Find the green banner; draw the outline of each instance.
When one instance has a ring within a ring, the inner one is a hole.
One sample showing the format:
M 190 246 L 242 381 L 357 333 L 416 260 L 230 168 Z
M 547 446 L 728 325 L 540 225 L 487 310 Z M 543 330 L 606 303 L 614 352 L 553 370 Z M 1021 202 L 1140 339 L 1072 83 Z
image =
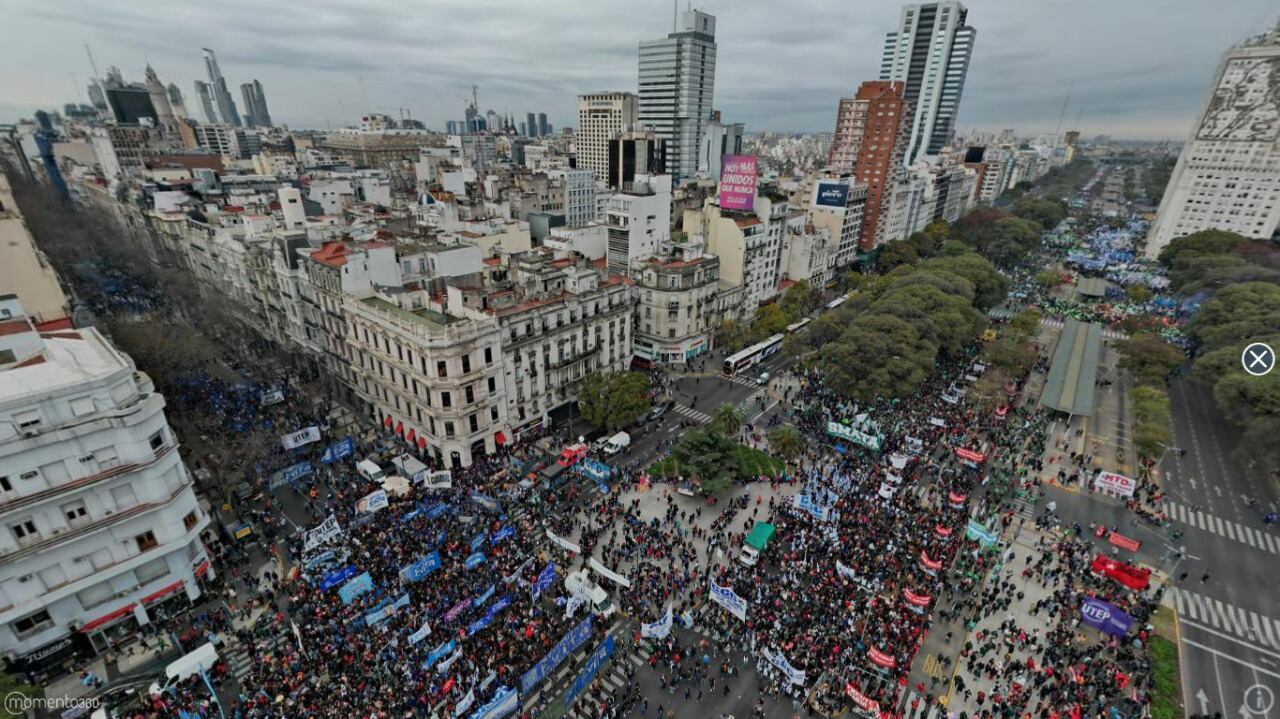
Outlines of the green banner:
M 880 451 L 882 444 L 883 438 L 877 435 L 872 435 L 836 421 L 828 421 L 826 430 L 828 435 L 854 443 L 876 452 Z

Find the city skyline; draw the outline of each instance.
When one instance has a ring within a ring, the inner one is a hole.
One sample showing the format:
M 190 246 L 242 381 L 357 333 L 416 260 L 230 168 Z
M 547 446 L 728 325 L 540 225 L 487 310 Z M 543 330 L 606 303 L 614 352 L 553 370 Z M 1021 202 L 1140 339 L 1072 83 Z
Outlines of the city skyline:
M 140 79 L 146 62 L 181 87 L 205 76 L 200 47 L 215 47 L 224 73 L 240 82 L 257 77 L 272 90 L 273 119 L 278 123 L 319 129 L 355 124 L 364 112 L 385 112 L 397 117 L 401 107 L 435 130 L 460 117 L 472 83 L 479 85 L 481 109 L 519 114 L 527 107 L 546 107 L 553 127 L 575 126 L 577 94 L 606 90 L 635 91 L 637 44 L 670 32 L 670 5 L 614 2 L 592 7 L 556 10 L 520 4 L 508 7 L 445 3 L 409 12 L 389 3 L 383 12 L 363 7 L 320 6 L 305 15 L 264 9 L 195 7 L 155 14 L 142 4 L 125 7 L 46 7 L 32 3 L 0 32 L 0 59 L 27 69 L 0 101 L 0 117 L 8 121 L 69 102 L 83 102 L 90 72 L 82 45 L 88 42 L 102 65 L 120 65 L 129 79 Z M 1265 28 L 1273 16 L 1269 1 L 1245 0 L 1206 15 L 1198 3 L 1180 2 L 1158 8 L 1118 7 L 1097 1 L 1030 8 L 1005 0 L 967 2 L 971 24 L 981 29 L 957 123 L 958 130 L 1013 128 L 1025 133 L 1050 132 L 1057 124 L 1065 97 L 1072 95 L 1064 127 L 1083 109 L 1083 133 L 1140 139 L 1185 139 L 1221 54 L 1231 45 Z M 894 27 L 903 4 L 894 0 L 854 8 L 835 3 L 811 7 L 779 24 L 773 8 L 757 2 L 739 6 L 715 0 L 694 6 L 717 17 L 718 60 L 715 104 L 727 122 L 744 122 L 748 131 L 829 132 L 838 98 L 851 95 L 860 82 L 876 78 L 885 29 Z M 640 9 L 642 18 L 617 25 L 617 18 Z M 421 42 L 430 28 L 430 53 Z M 40 55 L 39 65 L 22 59 Z M 572 26 L 560 22 L 573 13 Z

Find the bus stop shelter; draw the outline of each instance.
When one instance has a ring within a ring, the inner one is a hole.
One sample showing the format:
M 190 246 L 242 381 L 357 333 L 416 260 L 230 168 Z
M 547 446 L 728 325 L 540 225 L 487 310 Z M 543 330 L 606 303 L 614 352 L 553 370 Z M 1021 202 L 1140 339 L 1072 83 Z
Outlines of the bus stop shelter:
M 1065 323 L 1053 357 L 1045 387 L 1040 400 L 1042 405 L 1072 416 L 1092 416 L 1095 408 L 1095 390 L 1101 345 L 1102 325 L 1098 323 L 1085 323 L 1069 318 Z

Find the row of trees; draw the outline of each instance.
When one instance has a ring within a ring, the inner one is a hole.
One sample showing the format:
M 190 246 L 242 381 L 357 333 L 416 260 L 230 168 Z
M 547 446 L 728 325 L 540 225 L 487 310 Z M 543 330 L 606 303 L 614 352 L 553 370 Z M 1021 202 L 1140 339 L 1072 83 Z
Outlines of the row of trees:
M 1015 380 L 1029 373 L 1037 355 L 1032 346 L 1042 315 L 1037 309 L 1029 308 L 1017 315 L 1001 330 L 996 338 L 986 343 L 980 355 L 982 361 L 988 368 L 973 385 L 966 397 L 969 402 L 985 412 L 1007 403 L 1010 394 L 1008 390 Z
M 806 317 L 823 302 L 822 294 L 806 280 L 801 280 L 792 285 L 785 293 L 780 301 L 757 307 L 752 321 L 748 323 L 726 320 L 716 332 L 716 345 L 735 351 L 761 341 L 773 335 L 785 332 L 788 326 Z
M 1217 230 L 1206 230 L 1175 239 L 1160 252 L 1159 261 L 1167 267 L 1171 284 L 1176 291 L 1189 296 L 1206 292 L 1212 293 L 1229 286 L 1247 282 L 1266 282 L 1280 284 L 1280 250 L 1274 243 L 1249 239 L 1235 233 Z

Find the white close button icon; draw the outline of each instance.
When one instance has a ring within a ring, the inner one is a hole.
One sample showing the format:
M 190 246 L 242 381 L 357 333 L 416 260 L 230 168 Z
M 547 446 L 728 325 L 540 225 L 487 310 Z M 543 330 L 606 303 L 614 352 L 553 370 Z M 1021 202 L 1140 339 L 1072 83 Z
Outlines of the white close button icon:
M 1262 376 L 1268 374 L 1276 365 L 1276 356 L 1274 350 L 1267 344 L 1260 342 L 1254 342 L 1244 349 L 1241 359 L 1243 367 L 1248 374 L 1255 376 Z

